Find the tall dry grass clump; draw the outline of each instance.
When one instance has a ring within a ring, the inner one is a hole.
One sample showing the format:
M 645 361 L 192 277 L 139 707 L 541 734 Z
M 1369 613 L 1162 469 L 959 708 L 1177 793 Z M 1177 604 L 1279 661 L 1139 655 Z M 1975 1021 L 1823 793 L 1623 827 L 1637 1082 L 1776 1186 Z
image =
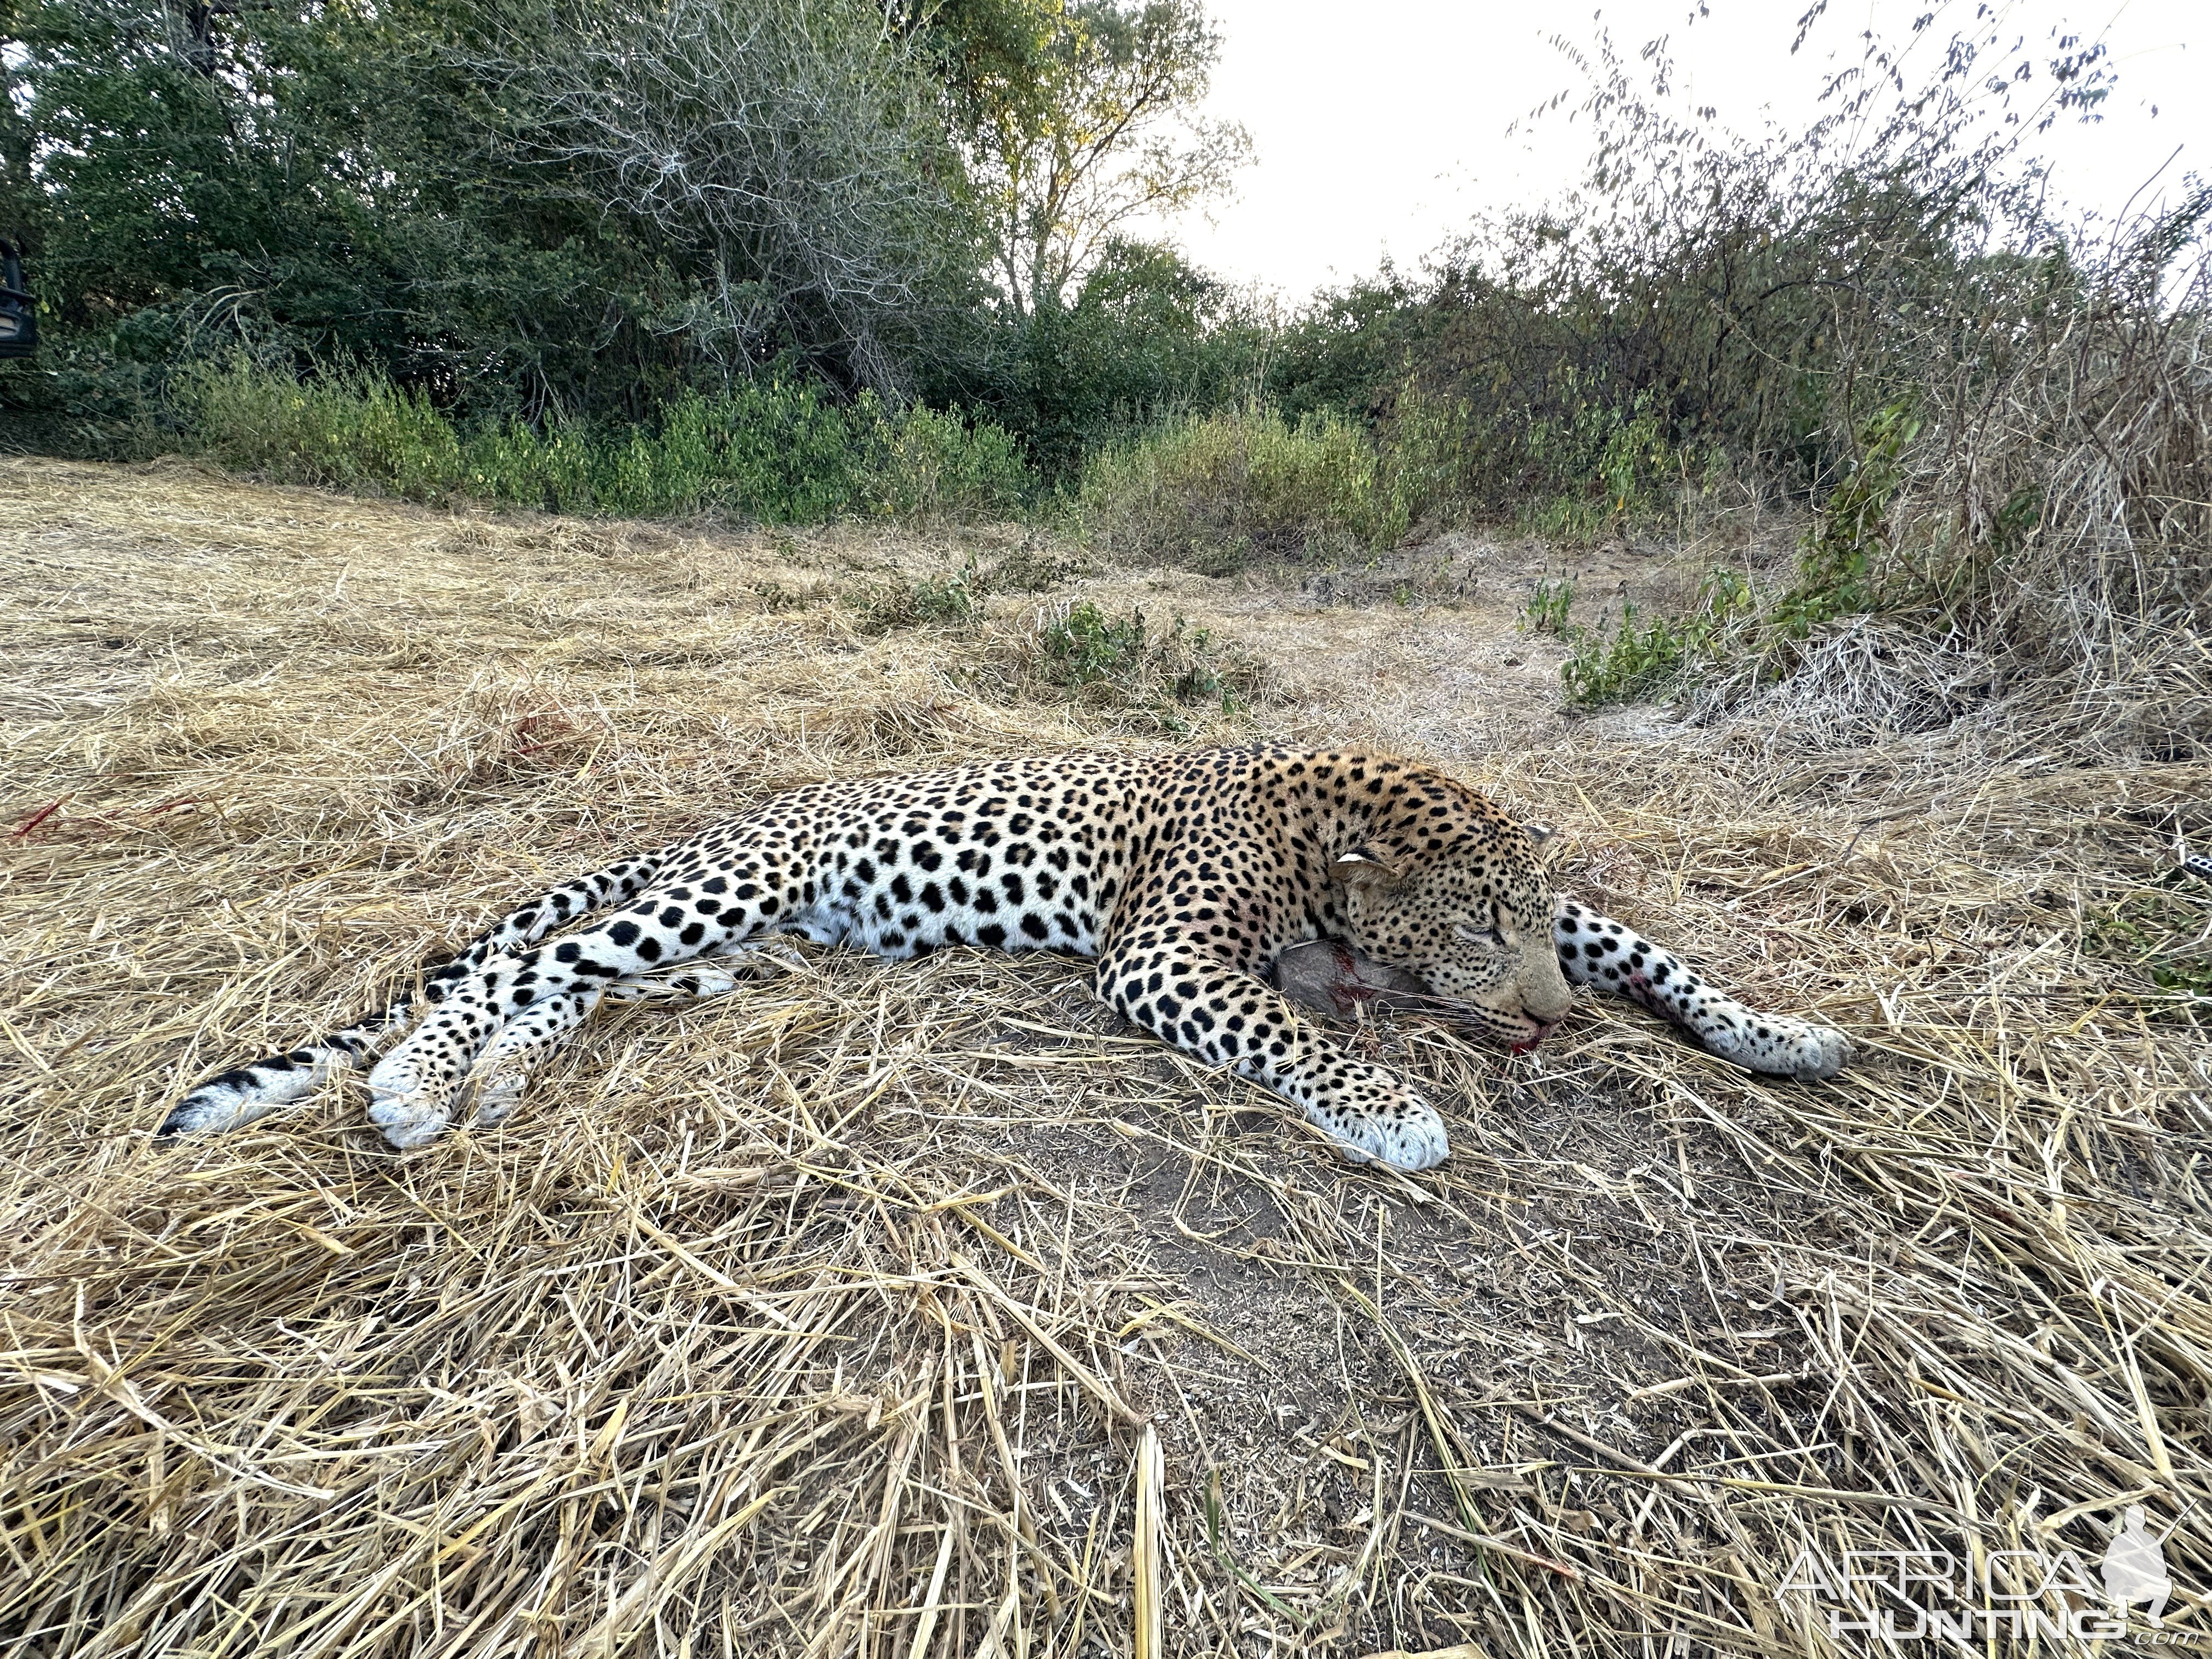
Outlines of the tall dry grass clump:
M 2204 621 L 2212 609 L 2212 263 L 2202 256 L 2178 272 L 2164 256 L 2212 209 L 2212 191 L 2115 238 L 2089 270 L 2055 253 L 2018 270 L 2024 304 L 1974 343 L 1973 362 L 1932 362 L 1920 400 L 1927 418 L 1890 537 L 1890 555 L 1903 578 L 1926 591 L 1941 617 L 1961 621 L 1996 664 L 2004 690 L 2033 695 L 2040 720 L 2058 721 L 2081 743 L 2112 754 L 2192 755 L 2212 744 L 2212 679 L 2208 679 Z
M 2198 632 L 2212 561 L 2208 332 L 2212 332 L 2212 187 L 2184 177 L 2120 223 L 2069 216 L 2049 199 L 2033 155 L 2033 134 L 2052 121 L 2093 114 L 2108 87 L 2100 47 L 2063 37 L 2039 51 L 1981 19 L 1962 32 L 1937 8 L 1899 45 L 1873 38 L 1804 129 L 1747 139 L 1680 106 L 1662 42 L 1635 65 L 1601 45 L 1581 110 L 1595 137 L 1588 183 L 1555 204 L 1484 221 L 1414 281 L 1395 276 L 1321 301 L 1285 339 L 1275 380 L 1293 407 L 1326 395 L 1363 410 L 1377 476 L 1404 521 L 1474 518 L 1571 541 L 1650 532 L 1671 519 L 1726 559 L 1728 514 L 1782 510 L 1806 523 L 1800 557 L 1748 590 L 1739 569 L 1717 576 L 1686 614 L 1619 616 L 1580 639 L 1568 685 L 1589 703 L 1692 687 L 1707 709 L 1735 708 L 1809 666 L 1850 701 L 1837 665 L 1851 657 L 1868 707 L 1956 703 L 1951 656 L 1972 654 L 1984 693 L 1960 712 L 2053 738 L 2083 755 L 2194 753 L 2212 739 Z M 1934 643 L 1950 693 L 1880 684 L 1929 653 L 1864 654 L 1867 616 Z

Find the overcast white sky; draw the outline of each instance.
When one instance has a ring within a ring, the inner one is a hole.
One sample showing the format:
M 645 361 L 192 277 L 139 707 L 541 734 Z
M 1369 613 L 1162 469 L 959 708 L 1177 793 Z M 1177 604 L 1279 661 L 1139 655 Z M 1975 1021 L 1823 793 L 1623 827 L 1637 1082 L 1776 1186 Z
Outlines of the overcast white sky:
M 1539 201 L 1575 181 L 1587 152 L 1588 128 L 1558 112 L 1509 138 L 1506 129 L 1553 93 L 1586 85 L 1550 40 L 1557 33 L 1586 43 L 1601 23 L 1626 49 L 1669 34 L 1685 105 L 1712 104 L 1728 126 L 1756 132 L 1769 116 L 1791 127 L 1811 117 L 1823 73 L 1859 57 L 1859 32 L 1869 25 L 1900 41 L 1931 0 L 1837 0 L 1802 52 L 1789 52 L 1804 0 L 1708 0 L 1711 15 L 1689 23 L 1694 0 L 1615 0 L 1601 9 L 1474 0 L 1207 0 L 1226 40 L 1207 112 L 1245 124 L 1258 153 L 1234 200 L 1214 210 L 1215 224 L 1188 216 L 1172 232 L 1197 263 L 1234 282 L 1257 281 L 1297 300 L 1317 287 L 1374 270 L 1385 253 L 1413 265 L 1485 208 Z M 2159 187 L 2177 189 L 2185 169 L 2212 175 L 2212 7 L 2203 0 L 2021 0 L 2002 8 L 2011 31 L 2039 45 L 2057 27 L 2108 42 L 2119 79 L 2100 125 L 2083 129 L 2065 119 L 2039 141 L 2054 163 L 2056 190 L 2075 204 L 2114 210 L 2179 147 Z M 1953 0 L 1939 26 L 1972 27 L 1975 0 Z

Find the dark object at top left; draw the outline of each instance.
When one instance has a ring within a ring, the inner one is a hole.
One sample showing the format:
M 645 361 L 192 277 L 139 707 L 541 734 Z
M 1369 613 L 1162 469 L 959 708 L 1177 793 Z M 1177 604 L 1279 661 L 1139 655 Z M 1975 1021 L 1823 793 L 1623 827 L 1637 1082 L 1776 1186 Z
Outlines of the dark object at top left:
M 37 347 L 37 331 L 32 296 L 24 288 L 20 254 L 13 245 L 0 241 L 0 360 L 33 356 Z

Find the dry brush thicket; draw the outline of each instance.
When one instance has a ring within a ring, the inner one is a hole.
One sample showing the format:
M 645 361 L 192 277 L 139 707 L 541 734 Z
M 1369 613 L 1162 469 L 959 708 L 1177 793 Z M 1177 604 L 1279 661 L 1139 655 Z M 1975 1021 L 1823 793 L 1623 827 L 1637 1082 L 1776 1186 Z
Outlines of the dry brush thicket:
M 1908 607 L 1898 635 L 1903 652 L 1934 658 L 1889 679 L 1935 694 L 1916 729 L 1937 731 L 1967 712 L 1992 731 L 2033 730 L 2046 745 L 2107 758 L 2202 755 L 2212 741 L 2212 697 L 2202 623 L 2212 588 L 2212 262 L 2202 258 L 2177 276 L 2143 252 L 2120 246 L 2084 281 L 2087 292 L 1959 324 L 1964 340 L 1928 340 L 1915 404 L 1926 418 L 1888 537 L 1890 558 L 1930 600 Z
M 2059 766 L 1984 744 L 1793 747 L 1730 726 L 1443 758 L 1563 830 L 1562 882 L 1689 951 L 1755 1001 L 1842 1023 L 1863 1059 L 1832 1086 L 1740 1076 L 1632 1011 L 1587 1006 L 1540 1052 L 1516 1059 L 1416 1018 L 1346 1030 L 1448 1104 L 1456 1152 L 1432 1177 L 1347 1169 L 1270 1097 L 1133 1036 L 1090 999 L 1080 963 L 953 951 L 901 966 L 831 952 L 714 1004 L 611 1013 L 544 1071 L 510 1126 L 396 1158 L 365 1129 L 356 1083 L 235 1137 L 163 1148 L 149 1134 L 181 1085 L 380 997 L 517 895 L 803 780 L 1074 744 L 1169 742 L 1145 708 L 1065 701 L 1028 672 L 1038 599 L 995 599 L 975 622 L 872 632 L 837 596 L 965 555 L 851 531 L 793 539 L 436 514 L 158 469 L 0 466 L 7 709 L 0 1067 L 9 1106 L 0 1334 L 0 1633 L 11 1654 L 997 1656 L 1095 1653 L 1836 1654 L 1870 1650 L 1775 1583 L 1801 1549 L 2072 1550 L 2094 1565 L 2131 1501 L 2165 1528 L 2180 1630 L 2201 1631 L 2212 1572 L 2207 1453 L 2211 1054 L 2191 1006 L 2084 945 L 2206 825 L 2207 769 L 2191 760 Z M 1260 732 L 1350 741 L 1324 686 L 1235 715 L 1186 710 L 1193 742 Z

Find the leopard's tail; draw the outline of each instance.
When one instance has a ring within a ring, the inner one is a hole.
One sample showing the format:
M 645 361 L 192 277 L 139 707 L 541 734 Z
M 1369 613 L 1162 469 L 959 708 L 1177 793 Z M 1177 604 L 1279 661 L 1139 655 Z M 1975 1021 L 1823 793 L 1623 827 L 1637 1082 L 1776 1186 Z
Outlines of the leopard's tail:
M 365 1062 L 377 1055 L 412 1024 L 418 1000 L 408 997 L 286 1053 L 264 1057 L 223 1072 L 196 1086 L 168 1113 L 158 1135 L 219 1132 L 241 1127 L 303 1098 L 337 1067 Z M 506 915 L 463 950 L 424 977 L 419 1003 L 434 1006 L 461 979 L 491 957 L 527 945 L 597 910 L 633 898 L 652 881 L 666 856 L 663 850 L 628 859 L 543 893 Z

